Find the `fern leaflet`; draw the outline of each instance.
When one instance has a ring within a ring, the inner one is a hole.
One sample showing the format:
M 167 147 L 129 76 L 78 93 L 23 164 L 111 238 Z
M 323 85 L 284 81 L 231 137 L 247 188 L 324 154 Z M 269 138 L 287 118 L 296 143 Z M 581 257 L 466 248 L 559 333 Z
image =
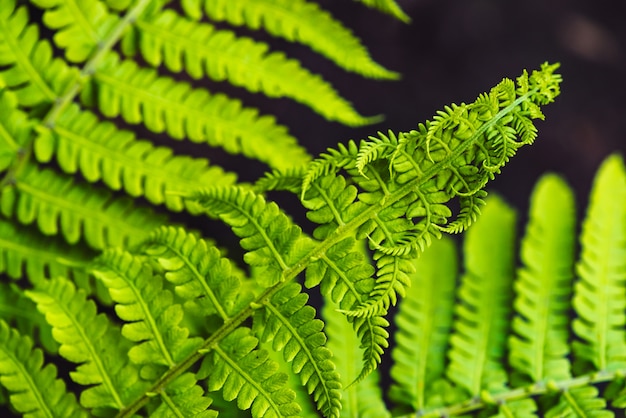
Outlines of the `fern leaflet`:
M 92 385 L 81 393 L 80 404 L 87 408 L 110 408 L 121 409 L 141 391 L 144 384 L 140 382 L 137 370 L 125 361 L 127 345 L 123 343 L 119 331 L 112 326 L 103 314 L 96 314 L 96 307 L 94 303 L 87 300 L 82 290 L 77 291 L 72 283 L 62 278 L 58 278 L 40 283 L 38 287 L 24 293 L 37 304 L 37 308 L 45 315 L 47 321 L 53 328 L 53 336 L 60 344 L 59 354 L 68 360 L 80 364 L 70 375 L 73 380 L 82 385 Z M 100 340 L 107 340 L 107 346 L 96 344 Z
M 351 31 L 316 4 L 305 0 L 268 0 L 249 2 L 238 0 L 183 0 L 182 5 L 187 15 L 194 19 L 200 19 L 203 10 L 209 18 L 218 21 L 225 21 L 236 26 L 245 26 L 257 30 L 262 28 L 272 35 L 301 43 L 309 46 L 315 51 L 325 56 L 346 70 L 359 73 L 367 77 L 389 79 L 397 78 L 398 74 L 385 69 L 371 59 L 366 49 Z
M 267 44 L 245 37 L 238 37 L 231 31 L 215 29 L 212 25 L 191 21 L 181 17 L 171 10 L 167 10 L 152 16 L 144 17 L 136 22 L 137 35 L 131 34 L 124 44 L 126 54 L 133 57 L 138 49 L 146 61 L 156 67 L 162 63 L 172 72 L 179 72 L 183 69 L 192 77 L 198 79 L 206 75 L 212 79 L 219 81 L 227 80 L 233 85 L 243 87 L 252 92 L 261 92 L 270 97 L 288 97 L 309 107 L 329 120 L 334 120 L 350 125 L 363 125 L 376 120 L 360 116 L 348 102 L 341 98 L 334 88 L 320 76 L 310 73 L 296 60 L 287 58 L 282 52 L 270 52 Z
M 73 394 L 66 392 L 65 385 L 61 380 L 56 378 L 56 367 L 52 365 L 43 366 L 43 352 L 39 349 L 34 349 L 32 341 L 27 337 L 21 336 L 16 330 L 9 328 L 5 322 L 0 319 L 0 383 L 10 391 L 10 402 L 15 409 L 26 417 L 86 417 L 90 416 L 78 404 Z
M 521 254 L 524 267 L 519 270 L 515 287 L 517 295 L 515 302 L 515 309 L 518 314 L 511 325 L 516 333 L 510 340 L 510 360 L 513 367 L 536 382 L 548 379 L 568 379 L 571 375 L 569 370 L 570 364 L 566 357 L 569 353 L 569 333 L 567 326 L 569 313 L 574 260 L 575 226 L 576 219 L 573 196 L 568 186 L 557 176 L 544 176 L 536 185 L 531 199 L 530 218 L 521 248 Z
M 624 292 L 625 281 L 623 276 L 626 245 L 626 207 L 623 203 L 626 199 L 626 172 L 621 158 L 614 156 L 605 161 L 598 171 L 590 198 L 590 203 L 583 227 L 581 238 L 582 251 L 577 270 L 580 280 L 575 286 L 573 305 L 579 317 L 573 321 L 573 330 L 582 341 L 574 341 L 574 354 L 578 362 L 574 364 L 575 369 L 583 367 L 585 363 L 591 363 L 597 371 L 626 366 L 626 332 L 623 327 L 626 322 L 626 296 Z
M 287 132 L 285 127 L 276 124 L 274 118 L 267 116 L 259 117 L 256 110 L 242 107 L 238 100 L 230 99 L 221 94 L 211 95 L 205 90 L 192 88 L 187 84 L 158 76 L 155 70 L 139 68 L 133 61 L 120 61 L 112 52 L 102 62 L 91 80 L 81 91 L 81 99 L 86 106 L 97 107 L 107 117 L 122 116 L 127 123 L 134 124 L 142 123 L 150 130 L 157 133 L 165 132 L 174 139 L 188 138 L 195 142 L 206 142 L 213 146 L 220 146 L 230 153 L 240 153 L 267 163 L 272 167 L 283 168 L 305 164 L 310 157 Z

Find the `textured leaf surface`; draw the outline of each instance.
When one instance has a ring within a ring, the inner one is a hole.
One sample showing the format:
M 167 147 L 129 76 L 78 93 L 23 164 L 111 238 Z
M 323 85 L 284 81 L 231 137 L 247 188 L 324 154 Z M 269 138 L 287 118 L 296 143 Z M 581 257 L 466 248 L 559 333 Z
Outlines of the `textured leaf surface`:
M 27 224 L 35 223 L 44 235 L 62 234 L 67 242 L 75 245 L 82 237 L 93 249 L 101 249 L 107 246 L 127 245 L 135 243 L 146 237 L 150 230 L 160 225 L 164 219 L 147 208 L 135 208 L 131 199 L 117 199 L 102 189 L 96 189 L 48 169 L 40 170 L 36 165 L 27 164 L 16 178 L 14 184 L 3 188 L 0 195 L 0 208 L 4 216 L 14 216 L 20 223 Z
M 80 402 L 85 408 L 108 407 L 120 409 L 136 396 L 142 385 L 139 381 L 138 371 L 127 362 L 126 351 L 128 347 L 122 340 L 120 332 L 112 326 L 103 314 L 97 314 L 95 303 L 86 299 L 83 290 L 77 291 L 72 283 L 62 278 L 40 283 L 36 289 L 25 292 L 35 303 L 53 329 L 53 336 L 60 344 L 59 354 L 69 361 L 79 365 L 70 374 L 71 378 L 78 384 L 91 386 L 81 393 Z
M 261 342 L 272 341 L 272 348 L 277 351 L 282 351 L 285 360 L 291 363 L 293 372 L 298 375 L 302 384 L 316 401 L 318 409 L 327 417 L 339 417 L 341 405 L 341 385 L 338 374 L 335 370 L 331 352 L 325 347 L 327 338 L 323 331 L 323 322 L 315 317 L 316 313 L 314 308 L 306 304 L 309 296 L 301 291 L 301 286 L 296 283 L 290 283 L 274 294 L 270 300 L 264 304 L 262 311 L 257 313 L 253 328 L 260 337 Z
M 79 405 L 73 394 L 67 392 L 63 381 L 56 378 L 57 372 L 56 367 L 52 365 L 44 365 L 43 351 L 34 347 L 30 338 L 21 335 L 15 330 L 10 328 L 4 321 L 0 320 L 0 383 L 9 391 L 11 406 L 26 417 L 86 417 L 90 416 Z
M 223 185 L 235 183 L 235 174 L 225 172 L 217 166 L 209 166 L 207 160 L 173 155 L 172 149 L 165 147 L 154 147 L 149 141 L 137 140 L 132 132 L 118 129 L 110 122 L 99 122 L 96 116 L 90 112 L 81 112 L 77 106 L 71 106 L 58 117 L 57 121 L 52 129 L 40 128 L 34 147 L 36 157 L 40 162 L 47 163 L 54 157 L 64 172 L 73 174 L 79 172 L 90 182 L 102 181 L 113 190 L 123 189 L 133 197 L 145 196 L 148 201 L 155 204 L 165 204 L 169 210 L 180 211 L 186 207 L 180 196 L 166 192 L 183 192 L 202 188 L 208 185 Z M 196 212 L 197 208 L 187 205 L 187 211 Z
M 450 364 L 447 370 L 447 377 L 465 389 L 472 395 L 478 395 L 482 389 L 493 390 L 502 389 L 507 382 L 506 372 L 503 363 L 508 333 L 514 263 L 515 212 L 499 198 L 494 197 L 489 200 L 481 217 L 469 231 L 464 242 L 464 273 L 458 295 L 462 303 L 456 305 L 456 316 L 454 321 L 449 354 Z
M 565 182 L 555 175 L 546 175 L 536 185 L 531 199 L 530 218 L 526 228 L 526 233 L 521 245 L 521 255 L 523 266 L 518 272 L 518 278 L 515 284 L 516 293 L 515 310 L 518 314 L 513 321 L 513 329 L 516 334 L 510 339 L 511 361 L 513 366 L 536 382 L 546 379 L 566 379 L 570 377 L 570 363 L 567 357 L 569 353 L 569 314 L 573 274 L 576 218 L 573 194 Z
M 48 40 L 40 40 L 39 31 L 36 25 L 28 25 L 28 13 L 26 6 L 16 7 L 16 0 L 1 0 L 0 5 L 0 66 L 0 80 L 16 94 L 19 104 L 28 107 L 43 103 L 51 103 L 64 92 L 66 88 L 78 78 L 78 70 L 70 67 L 60 59 L 53 59 L 52 48 Z
M 262 196 L 238 187 L 212 188 L 192 194 L 190 198 L 196 201 L 211 215 L 220 217 L 224 222 L 232 227 L 234 233 L 241 238 L 240 245 L 245 250 L 244 261 L 252 266 L 260 267 L 256 276 L 263 287 L 272 286 L 284 279 L 283 273 L 289 269 L 297 257 L 310 242 L 302 235 L 301 229 L 290 220 L 279 208 L 274 202 L 267 202 Z
M 626 172 L 621 158 L 615 155 L 608 158 L 599 169 L 594 182 L 580 240 L 582 249 L 577 271 L 580 281 L 575 285 L 573 305 L 579 317 L 573 321 L 573 330 L 581 340 L 574 343 L 574 353 L 579 363 L 579 369 L 587 368 L 585 364 L 591 363 L 594 371 L 626 366 L 626 332 L 624 328 L 626 321 L 626 279 L 624 275 L 626 268 L 626 183 Z
M 65 57 L 72 62 L 82 62 L 87 59 L 98 44 L 103 41 L 109 32 L 114 28 L 118 21 L 117 15 L 109 13 L 105 4 L 97 0 L 31 0 L 35 5 L 45 9 L 43 20 L 45 25 L 51 29 L 57 30 L 53 38 L 58 47 L 65 50 Z
M 434 241 L 431 248 L 413 262 L 416 270 L 412 277 L 413 283 L 400 304 L 395 319 L 397 330 L 394 335 L 396 343 L 391 355 L 394 362 L 390 373 L 394 382 L 388 395 L 396 404 L 410 406 L 414 412 L 423 409 L 432 389 L 431 385 L 438 379 L 443 377 L 446 364 L 446 352 L 448 336 L 452 326 L 455 282 L 457 277 L 457 256 L 454 242 L 449 239 Z
M 32 124 L 25 113 L 17 109 L 18 103 L 15 94 L 7 90 L 0 90 L 0 173 L 10 167 L 15 160 L 18 154 L 22 153 L 32 134 Z
M 198 418 L 214 418 L 218 416 L 218 412 L 213 410 L 206 410 L 212 403 L 210 398 L 203 396 L 203 390 L 200 386 L 196 384 L 196 379 L 192 373 L 185 373 L 170 384 L 160 396 L 163 401 L 157 409 L 149 415 L 153 418 L 181 417 Z
M 208 374 L 208 391 L 215 391 L 221 389 L 225 400 L 229 401 L 236 400 L 237 405 L 241 410 L 250 409 L 253 417 L 296 417 L 300 412 L 300 408 L 294 401 L 296 393 L 285 387 L 287 375 L 277 371 L 277 364 L 270 359 L 266 351 L 257 349 L 258 339 L 252 336 L 248 328 L 241 327 L 232 332 L 219 343 L 206 358 L 199 373 L 200 378 Z
M 120 61 L 112 52 L 101 64 L 92 81 L 80 92 L 83 103 L 98 108 L 105 116 L 113 118 L 119 116 L 131 124 L 143 123 L 149 130 L 159 133 L 166 132 L 173 139 L 189 138 L 193 142 L 205 142 L 212 146 L 220 146 L 230 153 L 243 155 L 259 160 L 277 168 L 299 166 L 309 161 L 309 157 L 305 150 L 297 145 L 295 139 L 289 135 L 285 127 L 277 124 L 272 116 L 259 116 L 257 109 L 243 108 L 240 101 L 229 98 L 222 94 L 211 95 L 204 89 L 192 89 L 190 85 L 165 77 L 160 77 L 155 70 L 139 68 L 133 61 Z
M 119 250 L 108 250 L 97 259 L 92 273 L 108 288 L 115 305 L 116 314 L 125 322 L 122 328 L 122 335 L 136 344 L 129 350 L 128 355 L 131 361 L 137 364 L 156 364 L 171 368 L 181 361 L 200 345 L 202 338 L 190 338 L 188 329 L 180 325 L 184 313 L 182 307 L 173 301 L 173 294 L 168 290 L 163 288 L 163 278 L 154 273 L 150 265 L 140 258 Z
M 252 296 L 245 291 L 238 274 L 229 260 L 221 256 L 219 250 L 205 240 L 190 233 L 181 228 L 167 227 L 161 227 L 152 233 L 142 246 L 142 251 L 156 259 L 162 268 L 166 271 L 165 278 L 174 285 L 176 294 L 185 301 L 185 311 L 201 317 L 217 314 L 223 321 L 233 316 L 251 301 Z
M 138 48 L 147 62 L 156 67 L 163 63 L 170 71 L 179 72 L 184 69 L 192 78 L 199 79 L 205 75 L 216 81 L 226 81 L 254 93 L 260 92 L 270 97 L 287 97 L 309 107 L 329 120 L 338 121 L 348 125 L 362 125 L 373 121 L 358 114 L 353 108 L 331 85 L 319 75 L 312 73 L 301 65 L 299 61 L 286 57 L 284 53 L 269 50 L 269 45 L 246 37 L 238 37 L 233 31 L 219 30 L 209 24 L 195 22 L 181 17 L 171 10 L 166 10 L 160 13 L 136 21 L 138 45 L 134 45 L 128 41 L 124 43 L 126 53 L 133 56 Z
M 347 387 L 343 390 L 341 401 L 342 407 L 340 416 L 347 418 L 351 417 L 374 418 L 385 418 L 391 416 L 384 403 L 379 381 L 378 371 L 374 371 L 361 381 L 351 385 L 359 374 L 362 368 L 362 353 L 359 347 L 359 341 L 346 317 L 337 310 L 335 305 L 331 303 L 325 303 L 321 314 L 326 324 L 326 333 L 328 337 L 327 347 L 333 354 L 335 363 L 342 382 Z
M 254 30 L 263 29 L 272 35 L 307 45 L 317 52 L 327 57 L 346 70 L 353 71 L 372 78 L 397 78 L 398 74 L 387 70 L 372 60 L 368 52 L 361 42 L 350 30 L 315 3 L 304 0 L 268 0 L 249 2 L 238 0 L 187 0 L 182 2 L 185 12 L 194 19 L 200 18 L 203 10 L 211 20 L 224 21 L 236 26 L 245 26 Z

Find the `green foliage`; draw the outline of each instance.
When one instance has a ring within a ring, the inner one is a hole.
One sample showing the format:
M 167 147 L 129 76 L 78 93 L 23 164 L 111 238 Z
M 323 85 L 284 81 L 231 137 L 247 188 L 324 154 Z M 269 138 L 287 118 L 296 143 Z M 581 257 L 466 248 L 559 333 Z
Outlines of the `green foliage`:
M 314 159 L 277 120 L 222 93 L 205 90 L 210 80 L 289 100 L 332 121 L 358 126 L 378 119 L 361 116 L 329 82 L 271 46 L 223 27 L 240 26 L 306 45 L 344 69 L 378 80 L 398 77 L 374 61 L 348 27 L 310 0 L 199 1 L 121 0 L 33 0 L 29 6 L 13 0 L 0 0 L 0 299 L 0 402 L 8 412 L 27 416 L 276 417 L 496 416 L 501 417 L 611 416 L 626 405 L 624 238 L 626 174 L 620 157 L 611 156 L 599 171 L 576 252 L 576 219 L 571 189 L 554 174 L 541 179 L 533 195 L 526 234 L 518 241 L 515 212 L 500 197 L 487 198 L 486 186 L 520 148 L 535 141 L 542 107 L 557 98 L 561 79 L 552 63 L 503 81 L 471 103 L 451 104 L 409 132 L 387 132 L 338 145 Z M 252 184 L 238 183 L 236 175 L 204 159 L 180 154 L 170 139 L 214 147 L 266 164 L 270 171 Z M 196 233 L 177 212 L 223 221 L 240 241 L 236 249 L 209 227 Z M 299 199 L 314 229 L 305 231 L 271 197 L 285 190 Z M 404 21 L 410 20 L 394 0 L 360 2 Z M 448 235 L 463 232 L 471 226 L 459 250 Z M 392 365 L 377 371 L 389 346 Z M 387 405 L 381 382 L 391 376 Z M 54 44 L 41 37 L 42 25 L 51 33 Z M 127 125 L 146 127 L 141 139 Z M 308 299 L 320 291 L 323 308 Z M 157 146 L 151 133 L 166 133 Z

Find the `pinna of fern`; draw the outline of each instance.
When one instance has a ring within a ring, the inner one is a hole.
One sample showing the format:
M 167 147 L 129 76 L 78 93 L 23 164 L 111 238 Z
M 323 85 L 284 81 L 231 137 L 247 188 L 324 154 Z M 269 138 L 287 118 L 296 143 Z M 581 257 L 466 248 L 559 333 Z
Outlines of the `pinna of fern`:
M 624 312 L 622 308 L 624 285 L 621 255 L 624 249 L 623 228 L 612 228 L 624 221 L 623 199 L 616 204 L 614 196 L 624 193 L 626 171 L 620 156 L 610 156 L 602 165 L 597 174 L 580 238 L 581 251 L 577 262 L 575 251 L 576 218 L 572 191 L 561 178 L 550 173 L 539 180 L 532 195 L 529 220 L 520 248 L 522 267 L 514 273 L 512 210 L 499 199 L 489 199 L 483 215 L 467 233 L 463 250 L 465 272 L 458 290 L 459 304 L 441 304 L 434 309 L 431 302 L 432 292 L 413 287 L 400 303 L 396 323 L 398 328 L 393 356 L 391 400 L 397 405 L 397 413 L 418 412 L 420 416 L 508 416 L 524 417 L 587 416 L 612 417 L 626 406 L 623 358 L 625 340 L 623 334 Z M 414 277 L 428 289 L 445 281 L 449 286 L 437 290 L 449 293 L 457 273 L 440 269 L 442 260 L 450 259 L 450 245 L 436 245 L 414 262 L 421 277 Z M 495 250 L 507 252 L 508 256 L 493 256 Z M 442 294 L 444 302 L 453 299 Z M 506 274 L 493 277 L 499 270 Z

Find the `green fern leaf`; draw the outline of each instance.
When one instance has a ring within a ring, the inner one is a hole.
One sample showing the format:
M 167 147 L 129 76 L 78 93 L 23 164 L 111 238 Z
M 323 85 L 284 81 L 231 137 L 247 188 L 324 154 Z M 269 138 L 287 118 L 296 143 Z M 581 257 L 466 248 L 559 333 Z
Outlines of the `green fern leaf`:
M 156 410 L 150 413 L 151 418 L 187 417 L 194 418 L 214 418 L 218 416 L 218 412 L 213 410 L 206 410 L 212 403 L 210 398 L 204 397 L 202 388 L 196 384 L 196 379 L 192 373 L 185 373 L 168 385 L 165 391 L 160 394 L 162 402 Z
M 327 348 L 333 353 L 333 358 L 344 386 L 347 386 L 343 391 L 341 401 L 342 407 L 340 416 L 347 418 L 351 417 L 372 418 L 386 418 L 391 416 L 384 403 L 381 390 L 378 384 L 379 378 L 377 371 L 371 373 L 360 382 L 349 386 L 353 382 L 360 372 L 362 360 L 362 354 L 359 349 L 359 341 L 346 317 L 337 310 L 335 304 L 327 303 L 323 306 L 322 315 L 326 324 L 326 332 L 328 336 Z
M 129 8 L 130 6 L 133 2 L 133 0 L 104 0 L 104 1 L 109 9 L 116 11 L 123 11 Z
M 235 175 L 224 171 L 216 166 L 209 166 L 206 160 L 173 155 L 169 148 L 155 147 L 147 141 L 136 140 L 132 132 L 117 129 L 114 125 L 108 122 L 100 123 L 95 115 L 89 112 L 81 112 L 78 106 L 71 106 L 60 115 L 51 130 L 41 127 L 34 144 L 35 157 L 42 163 L 49 162 L 54 156 L 60 167 L 67 173 L 73 174 L 79 171 L 88 182 L 102 181 L 113 190 L 123 189 L 132 197 L 145 196 L 148 201 L 155 204 L 165 204 L 169 210 L 179 211 L 185 208 L 185 203 L 179 195 L 165 193 L 169 191 L 183 191 L 199 189 L 209 184 L 216 185 L 227 185 L 235 182 Z M 193 213 L 198 212 L 197 208 L 187 204 L 187 210 Z
M 626 207 L 623 203 L 626 199 L 626 171 L 620 157 L 615 155 L 608 158 L 601 166 L 596 176 L 590 198 L 590 202 L 580 239 L 582 250 L 577 269 L 580 280 L 575 286 L 573 304 L 578 316 L 573 323 L 573 331 L 583 341 L 575 341 L 573 346 L 575 357 L 578 361 L 574 365 L 579 373 L 586 371 L 589 363 L 593 364 L 593 370 L 603 370 L 626 366 L 626 314 L 624 310 L 626 306 L 625 282 L 623 276 L 626 257 Z
M 262 268 L 256 276 L 263 287 L 270 287 L 285 279 L 284 273 L 289 270 L 306 248 L 310 248 L 310 241 L 302 235 L 301 229 L 292 222 L 273 202 L 267 203 L 263 197 L 252 192 L 236 187 L 228 188 L 214 188 L 194 193 L 189 198 L 196 200 L 210 215 L 217 216 L 227 224 L 231 226 L 236 235 L 241 238 L 240 244 L 243 249 L 247 251 L 243 260 L 250 265 Z
M 311 263 L 306 270 L 305 286 L 309 288 L 320 285 L 321 294 L 332 299 L 343 312 L 347 312 L 363 304 L 374 285 L 373 277 L 373 268 L 363 255 L 363 251 L 359 250 L 354 239 L 348 238 L 330 247 L 323 256 Z M 388 332 L 384 329 L 390 326 L 388 322 L 381 314 L 371 316 L 352 316 L 348 318 L 357 334 L 363 350 L 363 368 L 354 382 L 359 382 L 375 369 L 381 361 L 384 349 L 388 347 Z
M 406 23 L 409 23 L 411 19 L 401 8 L 395 0 L 354 0 L 361 2 L 367 6 L 373 8 L 377 9 L 398 19 Z
M 233 265 L 228 259 L 221 257 L 219 250 L 202 239 L 197 237 L 181 228 L 161 227 L 153 232 L 142 246 L 142 251 L 157 260 L 161 267 L 166 271 L 165 278 L 174 285 L 176 294 L 185 301 L 185 311 L 201 317 L 217 314 L 222 320 L 226 320 L 233 316 L 251 301 L 251 296 L 242 288 L 241 281 L 235 273 Z
M 205 90 L 193 89 L 187 84 L 158 76 L 155 70 L 139 68 L 133 61 L 120 61 L 112 52 L 99 66 L 90 83 L 86 84 L 81 93 L 81 99 L 87 106 L 96 107 L 107 117 L 122 116 L 127 123 L 134 124 L 143 123 L 150 130 L 158 133 L 166 131 L 172 139 L 181 139 L 186 137 L 195 142 L 206 142 L 213 146 L 220 146 L 230 153 L 240 153 L 267 163 L 272 167 L 283 168 L 301 165 L 309 161 L 309 156 L 303 148 L 296 145 L 296 140 L 288 134 L 285 127 L 276 124 L 274 118 L 269 116 L 259 117 L 256 110 L 242 107 L 240 101 L 231 99 L 221 94 L 211 95 Z
M 132 201 L 128 199 L 115 199 L 106 191 L 89 187 L 48 169 L 41 170 L 35 165 L 27 164 L 16 177 L 13 184 L 0 190 L 0 209 L 3 215 L 8 217 L 13 216 L 20 222 L 27 225 L 35 222 L 44 235 L 53 235 L 61 233 L 68 243 L 75 244 L 82 237 L 93 249 L 101 249 L 106 246 L 131 245 L 145 238 L 150 230 L 160 225 L 164 218 L 155 214 L 146 208 L 135 208 Z
M 16 96 L 12 92 L 5 90 L 0 90 L 0 172 L 3 172 L 13 164 L 17 155 L 23 152 L 30 138 L 32 131 L 32 125 L 25 113 L 17 109 L 18 104 Z
M 495 197 L 488 201 L 483 215 L 468 232 L 464 245 L 465 263 L 465 272 L 459 292 L 459 298 L 463 303 L 457 305 L 452 337 L 450 337 L 449 366 L 446 374 L 449 379 L 465 389 L 472 395 L 479 395 L 482 389 L 493 390 L 502 389 L 506 383 L 506 373 L 502 363 L 506 347 L 506 343 L 514 260 L 515 214 L 502 200 Z
M 21 226 L 19 224 L 0 219 L 0 273 L 5 273 L 16 280 L 26 276 L 31 283 L 36 284 L 45 278 L 61 276 L 71 278 L 78 283 L 87 283 L 87 265 L 94 255 L 88 248 L 80 247 L 71 247 L 58 239 L 50 237 L 43 237 L 32 228 Z
M 182 307 L 178 304 L 173 303 L 173 295 L 169 290 L 163 289 L 163 280 L 145 261 L 126 252 L 118 250 L 106 250 L 94 263 L 92 273 L 105 284 L 116 304 L 115 309 L 117 314 L 125 323 L 122 327 L 122 335 L 136 344 L 127 354 L 134 364 L 156 364 L 171 368 L 184 359 L 201 344 L 201 338 L 190 338 L 188 329 L 180 326 L 183 315 Z
M 327 339 L 326 335 L 322 332 L 323 322 L 315 317 L 315 309 L 307 304 L 308 295 L 301 292 L 301 286 L 296 283 L 290 283 L 281 289 L 263 304 L 263 309 L 257 310 L 253 329 L 260 338 L 261 342 L 272 342 L 274 350 L 283 352 L 285 360 L 291 363 L 294 373 L 299 376 L 303 385 L 316 401 L 319 410 L 326 417 L 339 417 L 341 402 L 341 384 L 333 362 L 331 352 L 324 346 Z
M 83 290 L 76 290 L 73 284 L 65 279 L 59 278 L 53 280 L 41 282 L 37 288 L 24 293 L 37 304 L 38 310 L 44 314 L 48 322 L 53 328 L 53 336 L 61 345 L 58 353 L 68 360 L 80 365 L 69 375 L 76 383 L 90 386 L 81 393 L 80 404 L 87 408 L 110 408 L 121 409 L 137 395 L 144 385 L 139 379 L 138 371 L 125 361 L 127 346 L 122 339 L 119 330 L 114 328 L 103 314 L 96 314 L 96 307 L 94 303 L 86 299 Z M 102 340 L 108 341 L 106 345 L 98 344 Z
M 0 383 L 9 390 L 11 406 L 25 417 L 31 418 L 40 417 L 89 417 L 87 413 L 81 409 L 73 394 L 66 392 L 65 384 L 61 380 L 56 378 L 56 366 L 48 365 L 42 368 L 44 361 L 43 352 L 39 349 L 34 349 L 32 341 L 27 337 L 22 336 L 15 330 L 10 328 L 4 321 L 0 320 Z
M 528 398 L 509 402 L 503 402 L 498 405 L 498 414 L 492 416 L 492 418 L 508 418 L 512 417 L 521 418 L 538 418 L 537 411 L 537 405 L 533 399 Z
M 203 0 L 183 0 L 182 5 L 187 15 L 194 19 L 200 19 L 203 10 L 211 20 L 224 21 L 236 26 L 244 26 L 257 30 L 262 28 L 272 35 L 307 45 L 317 52 L 325 56 L 343 68 L 372 78 L 394 79 L 398 78 L 398 74 L 384 68 L 371 59 L 367 50 L 352 32 L 315 3 L 304 0 L 258 0 L 251 2 L 232 0 L 207 1 Z
M 598 390 L 593 386 L 584 386 L 575 388 L 563 390 L 559 398 L 558 404 L 545 413 L 545 418 L 614 418 L 614 413 L 608 410 L 605 410 L 606 402 L 603 398 L 598 397 Z
M 251 335 L 250 329 L 241 326 L 229 334 L 205 357 L 198 375 L 199 379 L 204 379 L 208 374 L 208 391 L 223 389 L 224 400 L 231 401 L 236 399 L 237 405 L 240 409 L 251 409 L 252 417 L 294 417 L 298 415 L 301 407 L 294 403 L 295 393 L 284 386 L 287 381 L 287 374 L 277 372 L 277 364 L 269 359 L 266 351 L 256 349 L 259 341 Z
M 546 175 L 537 183 L 531 199 L 530 218 L 525 236 L 521 246 L 521 255 L 524 266 L 519 272 L 515 287 L 517 295 L 514 306 L 518 315 L 514 318 L 512 326 L 516 334 L 510 338 L 510 356 L 513 367 L 537 382 L 547 379 L 562 380 L 570 378 L 570 363 L 567 357 L 569 353 L 569 332 L 568 328 L 571 291 L 573 274 L 576 216 L 572 192 L 564 181 L 553 175 Z
M 119 19 L 117 15 L 109 13 L 105 4 L 98 0 L 31 0 L 35 5 L 46 10 L 43 16 L 44 25 L 53 30 L 57 30 L 53 38 L 58 47 L 65 50 L 65 56 L 69 62 L 84 62 L 92 53 L 99 43 L 101 43 L 117 24 Z
M 395 336 L 396 343 L 391 353 L 394 362 L 390 372 L 394 382 L 389 393 L 390 398 L 398 405 L 405 405 L 413 411 L 420 411 L 428 405 L 428 399 L 432 391 L 431 384 L 444 376 L 446 360 L 445 355 L 448 337 L 452 324 L 455 281 L 457 274 L 457 257 L 454 242 L 448 239 L 434 241 L 431 248 L 413 262 L 416 270 L 411 279 L 415 282 L 407 291 L 406 296 L 399 305 L 399 310 L 395 318 L 397 329 Z
M 66 90 L 69 85 L 74 83 L 78 77 L 78 70 L 67 66 L 60 58 L 53 59 L 51 44 L 45 40 L 40 40 L 39 31 L 37 25 L 28 25 L 29 18 L 26 6 L 16 7 L 16 0 L 1 0 L 0 5 L 0 61 L 2 68 L 0 72 L 0 79 L 4 85 L 9 87 L 16 95 L 20 105 L 30 107 L 43 103 L 51 103 Z
M 370 123 L 378 119 L 366 118 L 358 114 L 346 100 L 341 97 L 331 85 L 320 76 L 310 73 L 296 60 L 287 58 L 282 52 L 270 52 L 267 44 L 245 37 L 237 37 L 232 31 L 217 30 L 211 25 L 192 21 L 181 17 L 171 10 L 166 10 L 161 13 L 138 20 L 135 25 L 138 34 L 127 35 L 137 39 L 136 43 L 125 42 L 125 53 L 133 57 L 138 49 L 146 61 L 157 68 L 162 63 L 172 72 L 180 72 L 183 68 L 192 78 L 199 79 L 205 75 L 217 81 L 227 81 L 236 86 L 243 87 L 254 93 L 261 92 L 270 97 L 288 97 L 309 107 L 329 120 L 356 126 Z
M 13 283 L 0 283 L 0 319 L 4 320 L 8 325 L 14 328 L 22 335 L 32 336 L 35 344 L 41 347 L 48 353 L 58 353 L 58 345 L 52 336 L 52 328 L 48 325 L 43 316 L 38 312 L 34 303 L 23 294 L 22 289 Z

